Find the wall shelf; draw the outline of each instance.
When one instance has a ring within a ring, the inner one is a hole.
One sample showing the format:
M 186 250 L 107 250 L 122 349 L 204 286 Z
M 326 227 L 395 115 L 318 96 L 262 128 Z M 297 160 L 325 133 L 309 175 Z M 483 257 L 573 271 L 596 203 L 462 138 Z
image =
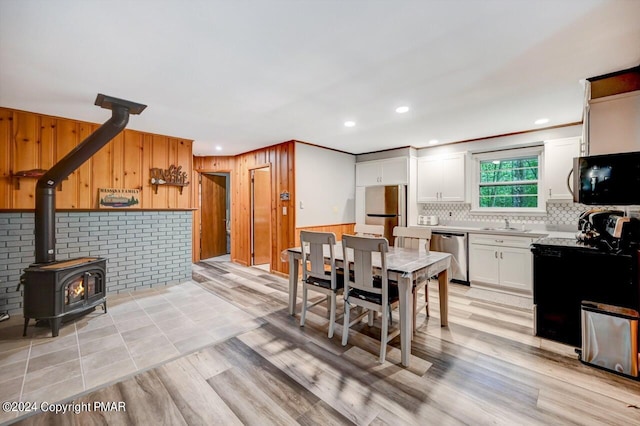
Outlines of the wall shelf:
M 27 179 L 38 179 L 44 175 L 48 171 L 44 169 L 32 169 L 30 170 L 18 171 L 9 175 L 9 178 L 13 180 L 15 189 L 20 191 L 20 179 L 24 178 Z M 62 190 L 62 183 L 60 183 L 57 188 L 58 192 Z M 67 180 L 68 178 L 63 179 Z
M 158 188 L 160 186 L 172 186 L 179 187 L 179 193 L 182 194 L 183 190 L 183 188 L 189 185 L 189 182 L 185 183 L 180 183 L 160 182 L 154 182 L 152 178 L 151 185 L 154 189 L 154 193 L 157 194 Z

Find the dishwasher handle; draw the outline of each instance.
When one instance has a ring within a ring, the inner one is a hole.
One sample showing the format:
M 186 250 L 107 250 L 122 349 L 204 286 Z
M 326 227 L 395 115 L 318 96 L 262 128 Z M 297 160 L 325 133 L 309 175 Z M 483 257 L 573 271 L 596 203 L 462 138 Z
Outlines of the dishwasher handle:
M 461 237 L 465 237 L 466 239 L 467 235 L 466 234 L 458 233 L 448 233 L 432 232 L 432 236 L 438 236 L 442 238 L 448 238 Z

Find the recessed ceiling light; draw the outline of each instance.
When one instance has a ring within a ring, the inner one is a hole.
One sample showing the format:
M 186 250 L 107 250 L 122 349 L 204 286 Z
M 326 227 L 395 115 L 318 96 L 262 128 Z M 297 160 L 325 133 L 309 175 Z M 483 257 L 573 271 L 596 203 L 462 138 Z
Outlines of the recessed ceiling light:
M 401 106 L 396 108 L 396 112 L 401 114 L 409 111 L 409 107 L 407 106 Z
M 347 127 L 353 127 L 357 124 L 353 121 L 346 121 L 345 123 L 344 121 L 344 126 Z
M 535 121 L 534 124 L 538 125 L 545 124 L 549 122 L 549 119 L 547 118 L 540 118 Z
M 218 151 L 221 151 L 222 149 L 222 147 L 221 146 L 217 146 L 214 148 Z
M 438 144 L 439 141 L 437 139 L 433 139 L 429 141 L 429 143 L 428 141 L 429 145 L 433 145 Z

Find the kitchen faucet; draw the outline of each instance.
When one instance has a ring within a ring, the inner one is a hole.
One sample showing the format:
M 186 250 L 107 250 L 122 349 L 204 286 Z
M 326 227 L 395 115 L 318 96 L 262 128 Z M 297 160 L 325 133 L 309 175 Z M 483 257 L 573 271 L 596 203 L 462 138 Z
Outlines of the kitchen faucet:
M 508 218 L 503 219 L 505 220 L 505 229 L 511 228 L 510 227 L 510 226 Z

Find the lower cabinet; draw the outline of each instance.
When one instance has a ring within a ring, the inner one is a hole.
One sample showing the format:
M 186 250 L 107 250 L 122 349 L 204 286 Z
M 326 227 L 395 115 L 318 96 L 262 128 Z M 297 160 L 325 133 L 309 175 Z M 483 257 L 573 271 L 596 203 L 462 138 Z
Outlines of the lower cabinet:
M 481 234 L 470 234 L 469 243 L 469 274 L 472 287 L 485 287 L 510 293 L 525 295 L 533 295 L 532 254 L 529 247 L 535 238 L 512 236 Z

